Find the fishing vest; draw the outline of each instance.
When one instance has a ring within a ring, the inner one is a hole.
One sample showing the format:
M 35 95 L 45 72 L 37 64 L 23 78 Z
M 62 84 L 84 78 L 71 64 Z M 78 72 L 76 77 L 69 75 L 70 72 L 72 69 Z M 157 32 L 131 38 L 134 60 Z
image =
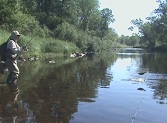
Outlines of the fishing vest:
M 6 58 L 13 59 L 14 61 L 17 57 L 19 55 L 14 53 L 9 49 L 7 48 Z M 15 41 L 16 47 L 17 49 L 18 47 L 18 46 L 16 42 Z M 9 44 L 9 41 L 8 42 Z M 7 43 L 7 45 L 8 45 L 8 44 Z

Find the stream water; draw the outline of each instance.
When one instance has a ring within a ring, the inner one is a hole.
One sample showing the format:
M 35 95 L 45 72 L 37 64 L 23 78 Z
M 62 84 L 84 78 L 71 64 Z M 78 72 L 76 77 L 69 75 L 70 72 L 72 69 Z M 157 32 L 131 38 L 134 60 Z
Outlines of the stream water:
M 78 58 L 54 58 L 50 59 L 19 63 L 20 75 L 18 82 L 19 94 L 10 94 L 7 86 L 0 84 L 0 123 L 167 123 L 167 116 L 166 118 L 167 111 L 167 54 L 163 53 L 153 53 L 139 49 L 125 49 L 127 50 L 111 51 L 96 53 L 94 56 Z M 5 75 L 0 77 L 1 82 L 5 81 L 8 71 Z M 13 99 L 16 99 L 16 103 L 13 103 Z M 49 62 L 50 60 L 55 61 L 54 63 Z

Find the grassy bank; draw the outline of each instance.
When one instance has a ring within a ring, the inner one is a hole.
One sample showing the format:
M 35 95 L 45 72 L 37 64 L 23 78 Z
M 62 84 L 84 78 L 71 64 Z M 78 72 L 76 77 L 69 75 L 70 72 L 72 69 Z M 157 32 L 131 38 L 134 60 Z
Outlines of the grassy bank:
M 75 44 L 69 42 L 58 40 L 51 38 L 43 38 L 35 36 L 29 36 L 21 35 L 21 36 L 18 43 L 20 46 L 27 45 L 28 45 L 29 49 L 29 53 L 28 51 L 25 55 L 27 57 L 35 56 L 34 55 L 42 57 L 55 56 L 61 56 L 68 55 L 73 52 L 79 52 L 80 50 L 81 49 L 77 48 Z M 10 33 L 6 31 L 0 30 L 0 45 L 8 39 L 10 35 Z

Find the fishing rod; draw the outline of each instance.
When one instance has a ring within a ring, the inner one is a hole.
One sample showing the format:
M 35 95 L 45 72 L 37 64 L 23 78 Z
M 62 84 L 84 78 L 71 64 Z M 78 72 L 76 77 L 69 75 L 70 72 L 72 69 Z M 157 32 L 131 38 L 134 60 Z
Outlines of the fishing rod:
M 28 46 L 32 40 L 37 36 L 35 35 L 26 43 L 27 44 L 21 47 L 26 51 L 28 51 L 30 47 L 31 46 Z M 21 54 L 20 57 L 21 60 L 24 60 L 23 55 L 25 54 Z
M 28 49 L 31 47 L 29 46 L 28 46 L 32 40 L 37 36 L 35 35 L 26 43 L 27 44 L 22 47 L 26 47 Z
M 29 43 L 30 45 L 30 42 L 37 36 L 35 35 L 26 43 L 26 47 Z
M 132 122 L 130 123 L 134 123 L 134 121 L 136 118 L 138 112 L 143 102 L 144 98 L 142 98 L 139 104 L 133 117 L 132 118 Z

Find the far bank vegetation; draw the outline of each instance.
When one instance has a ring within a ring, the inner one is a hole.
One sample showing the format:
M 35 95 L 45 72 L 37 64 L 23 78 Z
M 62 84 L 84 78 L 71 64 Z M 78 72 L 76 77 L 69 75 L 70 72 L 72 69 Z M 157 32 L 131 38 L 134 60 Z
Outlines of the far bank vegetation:
M 139 29 L 139 33 L 131 36 L 118 36 L 114 29 L 112 28 L 112 24 L 115 20 L 111 9 L 107 8 L 100 10 L 99 7 L 99 0 L 53 0 L 55 1 L 47 0 L 7 0 L 0 0 L 0 43 L 1 43 L 7 40 L 9 36 L 11 31 L 15 29 L 19 31 L 22 35 L 20 41 L 21 45 L 25 44 L 33 38 L 33 40 L 28 44 L 31 48 L 29 53 L 33 55 L 41 55 L 46 53 L 48 54 L 67 55 L 74 52 L 84 52 L 88 49 L 94 51 L 108 50 L 114 47 L 137 46 L 150 48 L 154 47 L 158 45 L 165 45 L 167 41 L 166 34 L 167 27 L 165 26 L 167 23 L 166 21 L 167 19 L 163 11 L 167 11 L 166 9 L 167 3 L 159 1 L 159 8 L 154 11 L 154 16 L 148 17 L 148 22 L 144 22 L 140 19 L 132 20 L 134 27 L 128 28 L 132 31 L 135 26 Z

